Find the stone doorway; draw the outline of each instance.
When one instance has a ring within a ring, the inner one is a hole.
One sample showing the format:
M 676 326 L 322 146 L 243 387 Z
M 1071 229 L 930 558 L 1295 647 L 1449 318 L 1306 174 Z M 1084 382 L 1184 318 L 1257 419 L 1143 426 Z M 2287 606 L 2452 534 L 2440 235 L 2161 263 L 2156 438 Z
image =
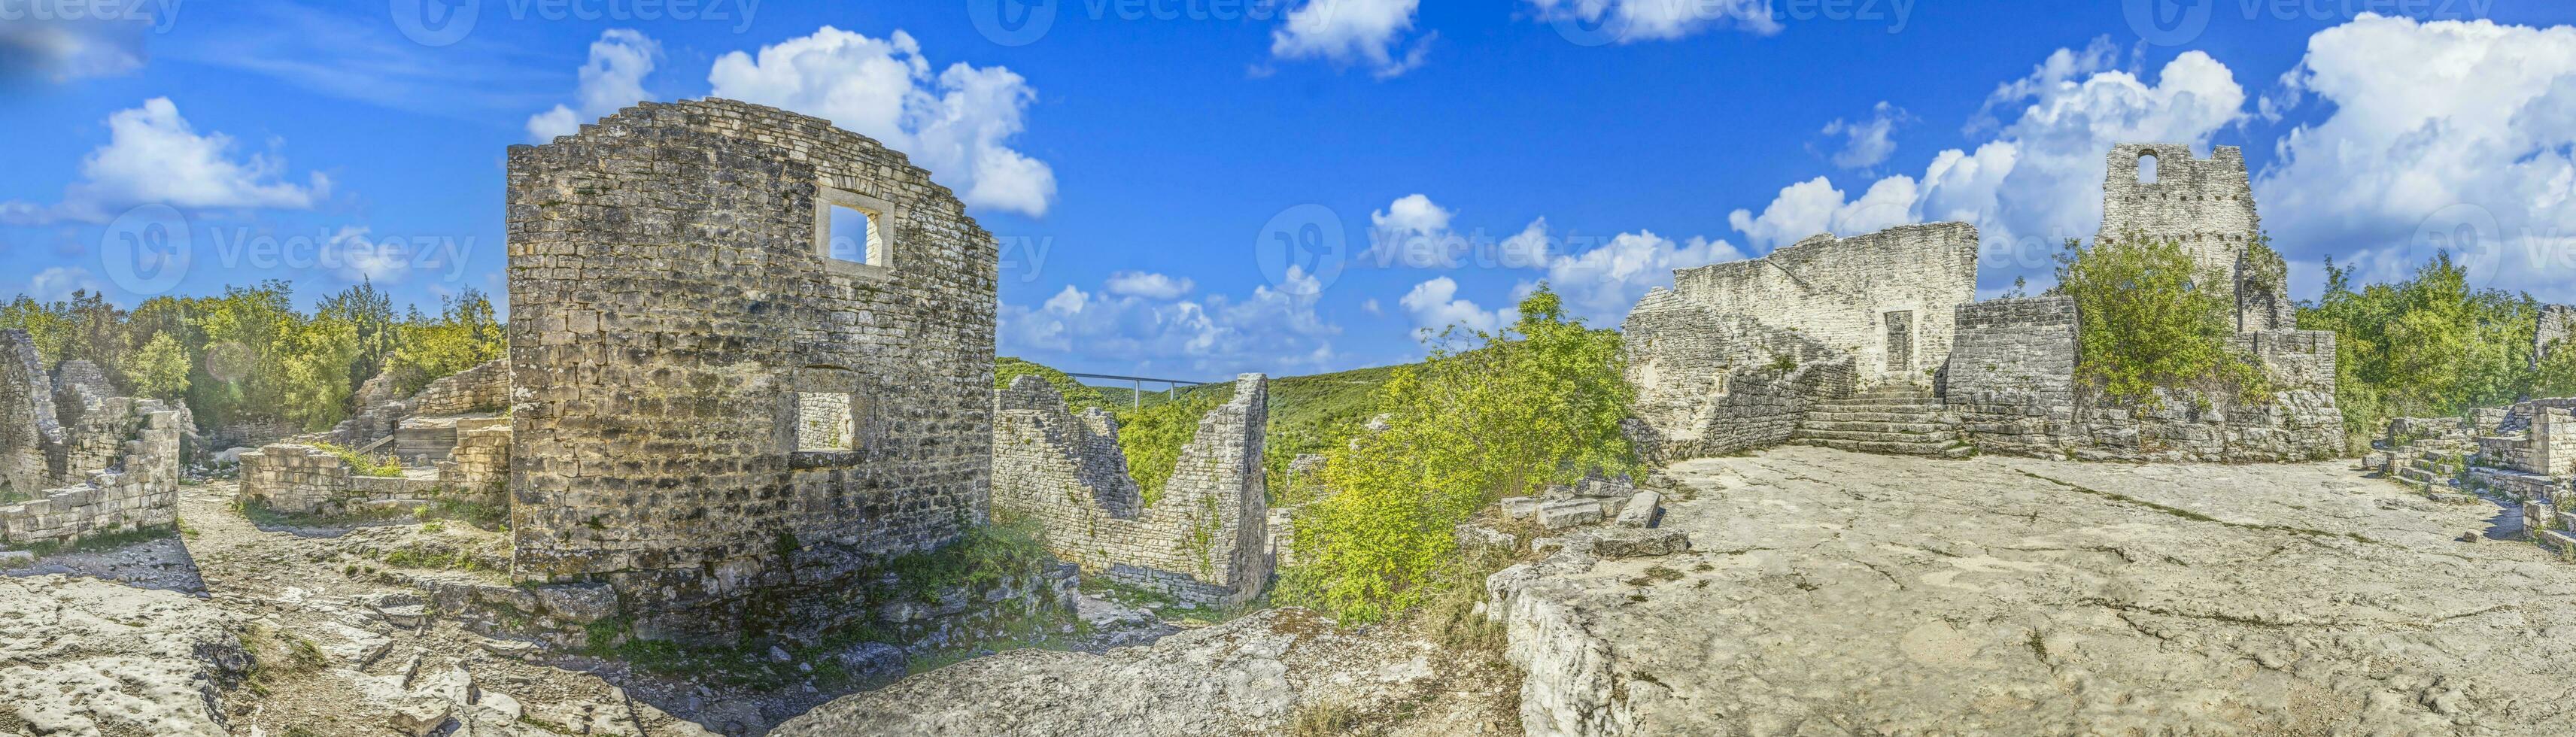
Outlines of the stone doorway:
M 1912 370 L 1913 352 L 1912 311 L 1893 311 L 1885 314 L 1886 338 L 1886 371 L 1891 376 L 1903 378 Z

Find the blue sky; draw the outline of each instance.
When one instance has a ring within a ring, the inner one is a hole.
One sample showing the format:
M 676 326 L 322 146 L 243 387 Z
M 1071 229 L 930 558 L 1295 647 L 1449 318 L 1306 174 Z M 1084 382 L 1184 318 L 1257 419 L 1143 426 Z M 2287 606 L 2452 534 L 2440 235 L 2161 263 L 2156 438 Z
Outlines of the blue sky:
M 2097 225 L 2102 156 L 2113 141 L 2150 140 L 2245 147 L 2266 226 L 2293 263 L 2294 293 L 2313 296 L 2327 257 L 2391 278 L 2443 246 L 2477 253 L 2480 282 L 2576 302 L 2576 5 L 2534 0 L 2135 0 L 2109 3 L 1756 0 L 1517 0 L 1510 2 L 1119 0 L 854 2 L 436 0 L 323 4 L 27 0 L 0 6 L 0 229 L 0 290 L 53 298 L 86 286 L 128 305 L 161 292 L 198 294 L 268 278 L 291 280 L 306 302 L 367 277 L 425 307 L 465 287 L 502 294 L 504 150 L 638 100 L 733 96 L 821 115 L 914 154 L 1003 242 L 1001 350 L 1078 370 L 1208 379 L 1250 369 L 1292 375 L 1414 359 L 1424 326 L 1502 323 L 1516 295 L 1547 279 L 1589 320 L 1612 324 L 1674 268 L 1757 255 L 1813 232 L 1859 233 L 1903 222 L 1969 220 L 1987 239 L 1980 285 L 1991 295 L 2025 276 L 2044 287 L 2054 244 Z M 1342 256 L 1289 272 L 1281 237 Z M 1000 11 L 1032 22 L 978 25 Z M 154 260 L 184 250 L 184 269 Z

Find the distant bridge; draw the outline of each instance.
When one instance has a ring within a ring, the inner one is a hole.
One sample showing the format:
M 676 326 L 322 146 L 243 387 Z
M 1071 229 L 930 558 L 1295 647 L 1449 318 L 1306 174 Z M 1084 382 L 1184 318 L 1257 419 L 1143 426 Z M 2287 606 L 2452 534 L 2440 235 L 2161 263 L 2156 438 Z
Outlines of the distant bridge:
M 1146 383 L 1157 383 L 1166 385 L 1166 401 L 1173 399 L 1178 389 L 1185 386 L 1193 387 L 1207 385 L 1209 382 L 1143 377 L 1065 372 L 1067 376 L 1082 378 L 1131 382 L 1131 408 L 1141 408 L 1142 385 Z

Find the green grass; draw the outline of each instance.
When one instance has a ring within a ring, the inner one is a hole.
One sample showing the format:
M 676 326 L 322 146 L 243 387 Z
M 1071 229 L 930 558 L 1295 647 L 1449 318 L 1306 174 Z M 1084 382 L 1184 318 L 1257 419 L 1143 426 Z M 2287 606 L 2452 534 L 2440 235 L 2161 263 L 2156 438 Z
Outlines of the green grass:
M 377 463 L 371 458 L 344 447 L 330 443 L 316 442 L 312 446 L 344 460 L 354 475 L 380 477 L 400 477 L 404 475 L 404 469 L 398 459 L 389 458 L 383 463 Z

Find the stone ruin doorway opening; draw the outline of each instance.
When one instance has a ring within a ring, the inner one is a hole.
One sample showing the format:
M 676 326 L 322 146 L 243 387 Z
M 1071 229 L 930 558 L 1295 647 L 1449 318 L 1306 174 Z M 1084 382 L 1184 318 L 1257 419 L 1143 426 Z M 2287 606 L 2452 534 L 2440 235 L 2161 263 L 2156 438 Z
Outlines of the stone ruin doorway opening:
M 1902 378 L 1912 370 L 1913 358 L 1913 313 L 1909 310 L 1885 312 L 1886 338 L 1886 371 L 1890 376 Z

